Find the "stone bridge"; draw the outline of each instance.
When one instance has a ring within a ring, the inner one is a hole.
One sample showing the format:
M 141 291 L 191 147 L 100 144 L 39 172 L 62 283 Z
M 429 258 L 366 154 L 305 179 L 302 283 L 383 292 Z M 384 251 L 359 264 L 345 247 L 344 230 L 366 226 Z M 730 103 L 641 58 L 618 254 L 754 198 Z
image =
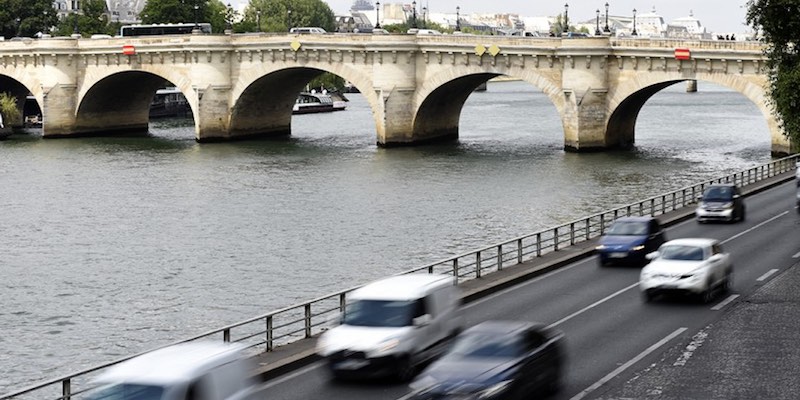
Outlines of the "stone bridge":
M 350 81 L 362 92 L 373 112 L 377 143 L 382 146 L 410 145 L 458 138 L 460 110 L 474 89 L 491 78 L 503 75 L 524 80 L 541 90 L 553 102 L 563 124 L 565 150 L 583 151 L 633 146 L 638 112 L 651 96 L 670 85 L 687 80 L 707 81 L 734 89 L 752 101 L 762 113 L 770 130 L 773 154 L 789 154 L 793 148 L 769 107 L 762 44 L 753 42 L 610 38 L 606 37 L 572 39 L 453 35 L 380 35 L 346 34 L 302 35 L 245 34 L 241 35 L 196 35 L 103 39 L 54 38 L 0 43 L 0 92 L 11 92 L 22 99 L 31 92 L 43 111 L 43 137 L 68 137 L 82 135 L 105 135 L 126 131 L 147 131 L 149 105 L 157 89 L 170 84 L 181 90 L 191 105 L 198 142 L 230 140 L 291 134 L 291 109 L 297 95 L 313 77 L 327 71 Z M 688 59 L 677 59 L 675 49 L 688 49 Z M 692 129 L 676 127 L 676 136 Z

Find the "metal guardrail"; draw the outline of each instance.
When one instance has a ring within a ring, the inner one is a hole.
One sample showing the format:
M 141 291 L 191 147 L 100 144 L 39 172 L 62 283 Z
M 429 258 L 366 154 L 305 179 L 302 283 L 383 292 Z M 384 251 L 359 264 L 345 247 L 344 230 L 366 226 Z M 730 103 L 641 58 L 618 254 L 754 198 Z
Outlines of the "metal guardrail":
M 798 154 L 738 172 L 649 198 L 639 202 L 619 207 L 551 228 L 518 237 L 402 272 L 397 275 L 423 272 L 452 274 L 460 282 L 477 278 L 581 242 L 587 241 L 600 236 L 614 219 L 623 216 L 658 216 L 694 204 L 707 185 L 718 183 L 734 183 L 742 187 L 795 169 L 800 158 Z M 163 346 L 216 337 L 225 342 L 238 342 L 251 348 L 272 351 L 275 347 L 305 338 L 309 338 L 334 324 L 334 319 L 347 307 L 347 294 L 361 286 L 357 286 L 219 328 Z M 57 400 L 80 399 L 85 392 L 91 389 L 89 382 L 94 375 L 109 367 L 144 353 L 143 352 L 31 386 L 24 389 L 0 396 L 0 400 L 46 398 Z M 53 397 L 43 397 L 48 389 Z M 81 389 L 73 391 L 73 385 Z

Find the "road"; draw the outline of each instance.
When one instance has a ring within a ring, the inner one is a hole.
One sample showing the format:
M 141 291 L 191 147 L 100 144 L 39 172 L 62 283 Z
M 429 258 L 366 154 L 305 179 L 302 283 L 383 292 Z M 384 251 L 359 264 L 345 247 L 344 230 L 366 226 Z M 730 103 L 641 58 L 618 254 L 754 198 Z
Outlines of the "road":
M 731 254 L 735 270 L 733 290 L 708 304 L 676 299 L 644 304 L 637 286 L 640 268 L 626 267 L 598 267 L 597 258 L 593 256 L 466 305 L 465 310 L 468 325 L 491 319 L 523 320 L 544 322 L 565 332 L 567 360 L 562 390 L 553 399 L 592 399 L 601 397 L 613 398 L 613 385 L 628 381 L 660 363 L 675 363 L 673 359 L 663 357 L 668 350 L 686 348 L 711 324 L 720 319 L 724 312 L 796 263 L 800 254 L 800 242 L 786 239 L 796 237 L 800 218 L 795 208 L 795 182 L 791 182 L 746 198 L 747 220 L 736 224 L 698 224 L 692 219 L 666 229 L 667 238 L 709 237 L 721 240 L 725 251 Z M 261 389 L 267 399 L 402 399 L 409 391 L 407 385 L 383 382 L 369 383 L 339 383 L 331 380 L 323 363 L 318 361 L 306 367 L 263 383 Z

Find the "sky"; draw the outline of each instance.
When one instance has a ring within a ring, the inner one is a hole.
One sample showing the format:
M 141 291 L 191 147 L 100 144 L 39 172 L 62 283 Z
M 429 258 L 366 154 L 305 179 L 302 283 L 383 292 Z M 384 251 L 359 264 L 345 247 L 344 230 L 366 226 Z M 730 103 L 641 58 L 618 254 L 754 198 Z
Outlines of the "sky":
M 648 13 L 655 7 L 657 13 L 669 22 L 677 18 L 689 16 L 690 11 L 710 32 L 733 33 L 752 31 L 745 24 L 746 6 L 747 0 L 651 0 L 647 1 L 633 0 L 609 0 L 609 15 L 630 16 L 633 9 L 637 8 L 637 14 Z M 605 0 L 568 0 L 564 1 L 500 0 L 496 2 L 481 0 L 417 0 L 418 7 L 427 6 L 431 13 L 455 13 L 455 7 L 459 6 L 462 14 L 477 13 L 515 13 L 525 17 L 542 16 L 552 16 L 563 13 L 565 3 L 569 5 L 569 18 L 583 21 L 595 18 L 597 9 L 604 13 Z M 353 0 L 322 0 L 327 2 L 336 15 L 345 14 L 353 3 Z M 411 0 L 385 0 L 386 3 L 398 3 L 402 2 L 410 4 Z M 247 0 L 238 0 L 243 3 Z

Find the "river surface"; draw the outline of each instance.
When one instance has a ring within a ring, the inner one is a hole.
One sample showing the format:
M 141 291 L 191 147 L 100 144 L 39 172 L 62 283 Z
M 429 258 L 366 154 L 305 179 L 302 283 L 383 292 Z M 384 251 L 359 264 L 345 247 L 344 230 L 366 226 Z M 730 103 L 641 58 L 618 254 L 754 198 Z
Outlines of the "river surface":
M 18 134 L 0 143 L 0 330 L 0 393 L 72 372 L 292 304 L 486 245 L 769 161 L 770 139 L 766 121 L 754 105 L 734 91 L 700 82 L 698 93 L 686 93 L 682 83 L 653 96 L 642 110 L 636 125 L 636 148 L 631 151 L 587 154 L 564 153 L 562 127 L 555 108 L 539 90 L 522 82 L 489 83 L 488 91 L 472 94 L 462 112 L 460 138 L 457 143 L 410 148 L 381 149 L 376 146 L 372 114 L 361 94 L 351 94 L 346 112 L 294 116 L 291 140 L 197 144 L 189 120 L 152 121 L 150 137 L 43 140 L 40 133 Z

